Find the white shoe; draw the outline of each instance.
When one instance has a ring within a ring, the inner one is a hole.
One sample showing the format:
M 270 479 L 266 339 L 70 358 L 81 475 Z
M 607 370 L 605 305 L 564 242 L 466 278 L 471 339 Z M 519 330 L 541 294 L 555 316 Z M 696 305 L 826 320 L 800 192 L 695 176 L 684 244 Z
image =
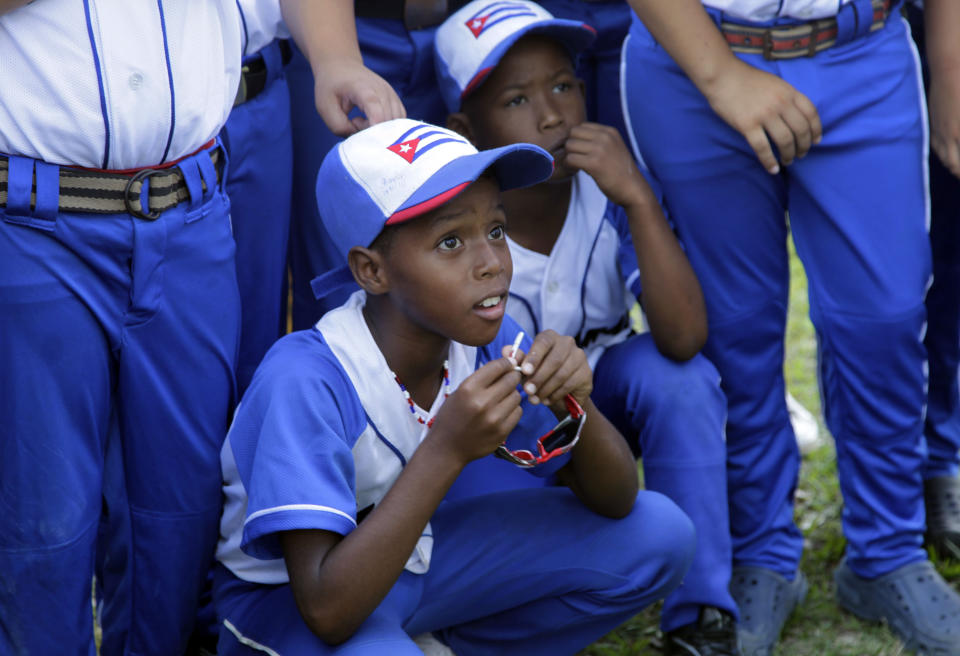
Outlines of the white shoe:
M 823 444 L 823 439 L 820 435 L 818 423 L 815 417 L 798 401 L 788 391 L 785 398 L 790 420 L 800 452 L 804 455 L 808 454 Z
M 418 647 L 422 650 L 425 656 L 455 656 L 455 653 L 446 645 L 436 638 L 433 634 L 428 632 L 414 637 L 414 641 Z

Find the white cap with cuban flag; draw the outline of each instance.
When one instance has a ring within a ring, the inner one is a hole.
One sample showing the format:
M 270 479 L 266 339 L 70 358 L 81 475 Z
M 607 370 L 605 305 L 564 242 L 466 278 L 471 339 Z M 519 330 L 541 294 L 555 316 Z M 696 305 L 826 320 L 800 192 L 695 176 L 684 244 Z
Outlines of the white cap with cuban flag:
M 480 152 L 462 136 L 448 129 L 409 119 L 395 119 L 368 127 L 344 140 L 327 154 L 319 170 L 316 185 L 317 207 L 327 232 L 346 262 L 347 252 L 354 246 L 369 246 L 387 225 L 394 225 L 414 218 L 446 203 L 466 188 L 488 169 L 492 169 L 502 191 L 527 186 L 549 179 L 553 169 L 553 158 L 544 150 L 532 144 L 520 143 Z M 312 281 L 314 292 L 320 298 L 336 286 L 352 279 L 342 267 Z
M 554 18 L 552 14 L 536 3 L 525 0 L 475 0 L 448 17 L 437 30 L 435 38 L 435 64 L 440 90 L 449 112 L 459 111 L 463 99 L 485 79 L 512 45 L 522 37 L 531 33 L 545 34 L 557 39 L 574 56 L 589 46 L 596 38 L 596 31 L 588 25 L 579 21 Z

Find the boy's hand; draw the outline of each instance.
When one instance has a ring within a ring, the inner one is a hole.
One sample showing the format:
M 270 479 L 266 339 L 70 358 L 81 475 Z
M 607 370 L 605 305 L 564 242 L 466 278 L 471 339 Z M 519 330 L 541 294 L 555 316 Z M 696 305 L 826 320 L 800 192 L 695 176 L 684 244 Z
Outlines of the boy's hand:
M 532 403 L 544 403 L 559 417 L 567 413 L 564 398 L 569 393 L 583 406 L 588 402 L 592 389 L 592 373 L 584 353 L 576 344 L 572 337 L 559 335 L 552 330 L 546 330 L 537 335 L 528 353 L 517 351 L 516 358 L 526 379 L 523 387 Z M 503 351 L 504 357 L 509 356 L 513 347 L 505 346 Z
M 486 364 L 465 379 L 454 393 L 446 399 L 438 412 L 427 439 L 443 440 L 443 446 L 450 449 L 457 460 L 464 464 L 490 454 L 504 441 L 520 420 L 522 413 L 520 406 L 521 396 L 517 388 L 521 380 L 521 375 L 505 357 Z
M 565 144 L 567 165 L 584 171 L 594 178 L 601 190 L 611 201 L 625 208 L 641 203 L 655 203 L 656 199 L 628 150 L 620 134 L 615 128 L 595 123 L 586 122 L 572 128 Z

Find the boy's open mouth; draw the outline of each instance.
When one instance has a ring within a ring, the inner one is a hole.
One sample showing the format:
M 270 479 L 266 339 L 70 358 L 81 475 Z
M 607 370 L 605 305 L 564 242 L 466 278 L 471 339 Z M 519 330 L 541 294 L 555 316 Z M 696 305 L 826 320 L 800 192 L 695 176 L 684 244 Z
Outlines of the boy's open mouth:
M 502 299 L 502 295 L 497 295 L 486 298 L 476 305 L 476 307 L 485 308 L 491 308 L 496 306 L 500 303 Z

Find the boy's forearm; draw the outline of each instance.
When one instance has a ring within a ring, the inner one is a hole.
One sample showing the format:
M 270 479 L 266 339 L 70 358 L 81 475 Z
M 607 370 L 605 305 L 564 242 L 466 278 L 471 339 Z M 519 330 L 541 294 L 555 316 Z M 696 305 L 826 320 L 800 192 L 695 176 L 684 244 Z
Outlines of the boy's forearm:
M 960 3 L 955 0 L 924 0 L 924 25 L 927 61 L 933 78 L 941 74 L 948 74 L 957 75 L 960 70 L 960 39 L 957 34 L 960 29 Z
M 699 0 L 629 0 L 629 4 L 660 45 L 666 50 L 697 87 L 706 95 L 709 89 L 722 78 L 727 67 L 738 62 Z
M 316 76 L 317 64 L 326 56 L 346 57 L 362 63 L 362 58 L 357 40 L 353 0 L 280 0 L 283 19 L 294 40 L 309 62 Z
M 291 580 L 302 616 L 313 632 L 329 644 L 338 644 L 350 638 L 381 602 L 396 582 L 422 534 L 424 528 L 462 468 L 442 453 L 421 447 L 416 451 L 391 489 L 357 528 L 345 537 L 318 562 L 308 569 L 303 580 Z
M 704 299 L 699 282 L 687 258 L 658 205 L 647 205 L 626 208 L 632 239 L 637 257 L 642 288 L 643 308 L 652 336 L 659 350 L 666 356 L 679 361 L 689 360 L 702 348 L 707 336 L 707 319 Z
M 588 415 L 580 441 L 574 449 L 570 463 L 559 472 L 559 480 L 569 487 L 587 507 L 599 514 L 616 518 L 622 517 L 629 513 L 634 504 L 639 487 L 636 462 L 624 438 L 590 400 L 582 406 Z
M 33 2 L 35 0 L 0 0 L 0 16 L 1 16 L 13 10 Z

